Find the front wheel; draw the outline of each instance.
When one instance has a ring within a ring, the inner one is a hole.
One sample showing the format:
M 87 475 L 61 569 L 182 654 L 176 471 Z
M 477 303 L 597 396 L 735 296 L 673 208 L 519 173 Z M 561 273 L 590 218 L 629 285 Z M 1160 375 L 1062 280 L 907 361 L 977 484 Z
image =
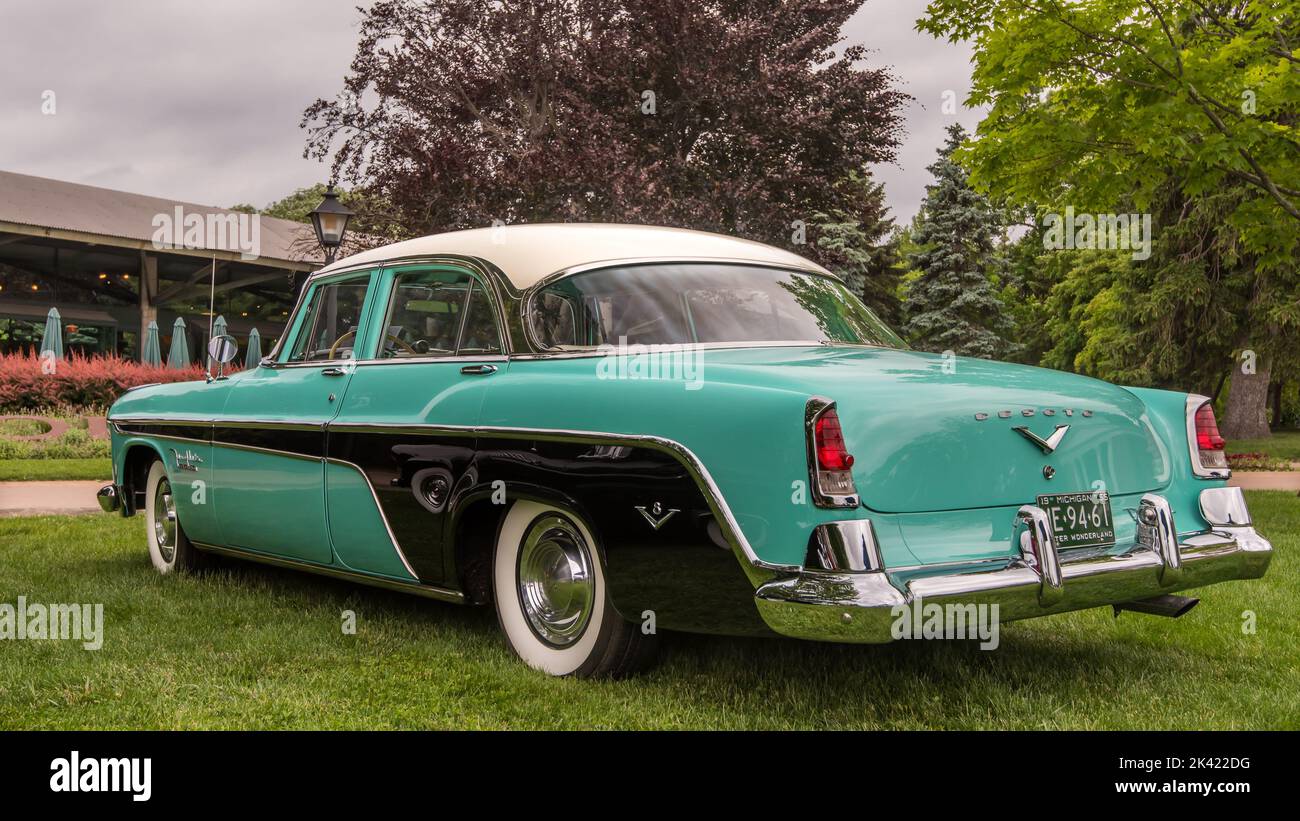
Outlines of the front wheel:
M 179 519 L 174 493 L 163 462 L 156 459 L 149 469 L 146 485 L 145 525 L 151 563 L 159 573 L 192 572 L 203 567 L 206 556 L 196 549 L 187 537 Z
M 622 677 L 647 666 L 654 658 L 657 636 L 643 634 L 639 626 L 625 621 L 610 603 L 601 559 L 589 528 L 575 512 L 532 501 L 517 501 L 508 512 L 499 533 L 493 557 L 493 593 L 500 626 L 510 646 L 523 661 L 534 668 L 555 676 Z

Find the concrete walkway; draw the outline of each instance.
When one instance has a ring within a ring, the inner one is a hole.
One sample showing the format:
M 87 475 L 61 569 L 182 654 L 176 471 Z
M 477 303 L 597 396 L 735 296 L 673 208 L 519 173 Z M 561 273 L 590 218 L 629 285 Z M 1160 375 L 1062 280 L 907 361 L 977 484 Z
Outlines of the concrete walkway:
M 1248 490 L 1287 490 L 1300 493 L 1300 471 L 1291 472 L 1273 471 L 1239 471 L 1234 473 L 1229 482 L 1229 486 L 1236 486 Z
M 102 512 L 95 497 L 97 492 L 107 481 L 97 480 L 93 481 L 54 481 L 0 482 L 0 516 L 66 515 Z

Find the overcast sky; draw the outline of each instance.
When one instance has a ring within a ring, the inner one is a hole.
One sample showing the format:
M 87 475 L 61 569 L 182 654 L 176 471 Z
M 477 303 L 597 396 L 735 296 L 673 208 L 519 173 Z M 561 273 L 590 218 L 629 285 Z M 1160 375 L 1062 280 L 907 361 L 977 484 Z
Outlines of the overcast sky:
M 360 0 L 224 0 L 4 0 L 0 8 L 0 169 L 218 206 L 249 202 L 259 207 L 327 177 L 327 166 L 301 158 L 305 134 L 298 126 L 302 110 L 319 96 L 333 96 L 340 88 L 357 41 Z M 969 88 L 969 50 L 916 33 L 912 28 L 926 0 L 869 0 L 845 29 L 847 40 L 873 48 L 872 62 L 892 66 L 903 90 L 917 98 L 906 110 L 907 132 L 897 165 L 876 168 L 901 223 L 917 210 L 943 128 L 955 118 L 970 127 L 979 119 L 973 112 L 942 113 L 943 93 L 950 89 L 963 100 Z M 41 113 L 44 92 L 54 91 L 55 115 Z

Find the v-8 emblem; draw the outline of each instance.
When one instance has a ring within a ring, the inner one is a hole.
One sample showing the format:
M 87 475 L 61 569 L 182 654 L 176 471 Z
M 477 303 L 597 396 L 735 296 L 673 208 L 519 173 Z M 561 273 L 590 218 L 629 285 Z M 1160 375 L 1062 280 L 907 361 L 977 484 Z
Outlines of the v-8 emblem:
M 656 532 L 680 510 L 676 509 L 669 509 L 665 510 L 661 502 L 654 502 L 648 510 L 646 506 L 639 505 L 634 507 L 649 523 Z

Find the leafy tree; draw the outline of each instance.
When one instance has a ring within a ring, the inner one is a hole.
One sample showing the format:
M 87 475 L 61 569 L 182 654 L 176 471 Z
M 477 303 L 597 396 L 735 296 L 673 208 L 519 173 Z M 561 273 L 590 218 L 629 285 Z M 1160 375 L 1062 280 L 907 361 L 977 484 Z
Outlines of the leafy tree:
M 887 71 L 863 67 L 864 48 L 841 43 L 840 28 L 864 0 L 554 0 L 506 5 L 491 0 L 379 0 L 365 12 L 357 51 L 343 89 L 335 100 L 317 100 L 304 114 L 309 156 L 333 158 L 335 173 L 390 203 L 407 232 L 425 233 L 504 222 L 595 221 L 672 225 L 719 231 L 790 247 L 795 221 L 809 222 L 814 214 L 856 213 L 861 201 L 853 186 L 836 185 L 847 171 L 894 158 L 903 100 Z M 828 262 L 832 252 L 810 243 L 794 249 Z
M 1300 274 L 1295 261 L 1300 239 L 1300 136 L 1297 132 L 1300 84 L 1295 45 L 1300 34 L 1300 0 L 1242 0 L 1235 2 L 1175 0 L 932 0 L 918 28 L 952 40 L 973 40 L 976 47 L 971 104 L 991 107 L 964 159 L 976 186 L 1004 199 L 1105 214 L 1124 202 L 1144 211 L 1178 200 L 1178 210 L 1164 209 L 1165 261 L 1130 269 L 1158 292 L 1145 305 L 1145 317 L 1161 326 L 1152 374 L 1170 374 L 1173 362 L 1215 356 L 1219 371 L 1235 362 L 1227 348 L 1257 353 L 1255 374 L 1235 373 L 1223 425 L 1228 436 L 1268 435 L 1263 411 L 1272 368 L 1287 358 L 1288 342 L 1300 326 Z M 1232 346 L 1206 344 L 1206 335 L 1218 337 L 1225 328 L 1209 324 L 1227 315 Z M 1187 222 L 1196 229 L 1173 230 Z
M 905 303 L 907 316 L 906 333 L 922 350 L 952 351 L 959 355 L 993 358 L 1006 354 L 1011 347 L 1006 337 L 1011 328 L 989 271 L 996 261 L 995 241 L 1002 231 L 1002 217 L 986 198 L 970 188 L 965 171 L 953 160 L 953 154 L 968 136 L 959 124 L 948 126 L 946 143 L 939 151 L 939 160 L 927 168 L 936 180 L 928 189 L 910 239 L 918 248 L 909 261 L 920 272 L 908 285 Z
M 850 290 L 862 297 L 865 303 L 886 323 L 896 326 L 901 316 L 900 282 L 903 273 L 895 220 L 888 214 L 883 184 L 872 179 L 869 174 L 852 171 L 838 184 L 850 189 L 858 204 L 852 212 L 837 208 L 831 215 L 820 211 L 813 215 L 816 245 L 823 252 L 826 265 L 843 278 Z
M 337 189 L 340 202 L 354 210 L 355 214 L 349 223 L 349 238 L 365 237 L 367 241 L 363 245 L 375 245 L 401 237 L 401 232 L 396 230 L 391 209 L 379 198 L 361 191 Z M 312 186 L 297 189 L 290 194 L 260 209 L 248 204 L 239 204 L 231 206 L 230 210 L 310 224 L 310 214 L 321 202 L 327 189 L 326 184 L 320 183 Z

